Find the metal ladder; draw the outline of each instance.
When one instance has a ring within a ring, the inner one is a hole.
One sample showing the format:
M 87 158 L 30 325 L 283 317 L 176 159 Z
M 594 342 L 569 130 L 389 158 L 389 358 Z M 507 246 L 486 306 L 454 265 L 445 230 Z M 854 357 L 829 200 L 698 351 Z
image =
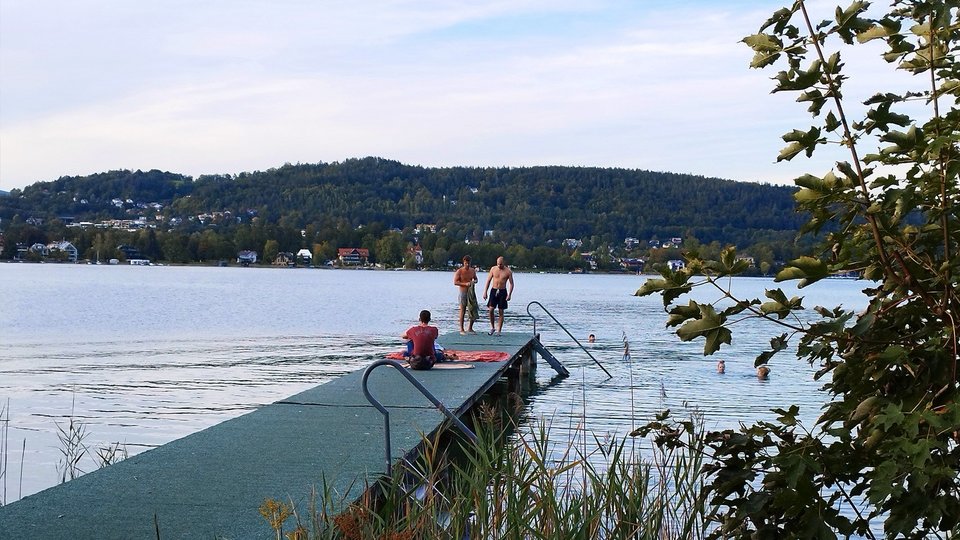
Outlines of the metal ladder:
M 531 306 L 535 305 L 540 307 L 582 350 L 607 374 L 608 378 L 612 378 L 612 375 L 606 369 L 579 341 L 556 317 L 551 314 L 547 308 L 537 301 L 531 301 L 526 308 L 527 315 L 533 319 L 534 335 L 537 335 L 537 319 L 530 311 Z M 541 346 L 537 350 L 553 365 L 551 359 L 556 363 L 556 358 Z M 536 341 L 539 345 L 539 337 Z
M 477 441 L 477 435 L 471 430 L 454 414 L 428 390 L 400 363 L 394 360 L 384 359 L 373 362 L 364 372 L 362 379 L 362 389 L 366 399 L 384 415 L 385 442 L 385 454 L 386 472 L 388 476 L 392 475 L 391 445 L 389 411 L 370 392 L 368 386 L 368 379 L 372 371 L 379 366 L 388 365 L 398 370 L 405 378 L 446 416 L 473 442 Z

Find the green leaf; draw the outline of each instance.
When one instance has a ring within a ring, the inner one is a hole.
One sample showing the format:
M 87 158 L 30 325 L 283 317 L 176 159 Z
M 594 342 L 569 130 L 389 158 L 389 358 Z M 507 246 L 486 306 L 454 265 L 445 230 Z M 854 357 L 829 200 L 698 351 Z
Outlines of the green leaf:
M 798 9 L 798 5 L 794 5 L 793 9 L 783 8 L 778 10 L 768 19 L 764 22 L 760 29 L 762 32 L 771 26 L 774 26 L 774 32 L 779 33 L 788 32 L 787 26 L 793 14 Z
M 883 149 L 882 152 L 887 154 L 894 153 L 908 153 L 916 147 L 920 139 L 920 130 L 915 126 L 911 126 L 906 132 L 890 131 L 879 137 L 881 141 L 893 143 L 894 145 Z
M 686 322 L 676 333 L 682 341 L 690 341 L 698 337 L 705 337 L 704 355 L 709 355 L 719 350 L 721 344 L 731 344 L 732 334 L 728 329 L 723 327 L 725 320 L 721 315 L 717 314 L 713 306 L 706 304 L 699 304 L 700 318 Z
M 701 312 L 700 305 L 692 300 L 685 306 L 676 306 L 671 311 L 667 321 L 666 326 L 670 327 L 679 325 L 687 320 L 699 317 Z
M 758 367 L 762 365 L 767 364 L 772 357 L 781 351 L 786 349 L 788 342 L 788 335 L 785 333 L 771 339 L 770 342 L 771 349 L 769 351 L 765 351 L 756 357 L 754 367 Z
M 753 51 L 768 53 L 783 50 L 783 45 L 781 40 L 772 35 L 763 33 L 753 34 L 742 39 L 742 42 L 748 45 Z
M 824 119 L 826 132 L 833 132 L 842 125 L 831 110 Z
M 692 287 L 688 282 L 690 274 L 684 270 L 676 271 L 676 272 L 666 269 L 661 272 L 663 279 L 653 278 L 647 279 L 641 287 L 635 292 L 635 296 L 645 296 L 657 293 L 662 295 L 664 307 L 667 307 L 673 300 L 690 291 Z
M 662 279 L 650 278 L 645 281 L 641 287 L 635 292 L 634 296 L 647 296 L 656 293 L 658 293 L 665 289 L 668 285 L 666 280 Z
M 846 44 L 852 44 L 854 35 L 858 34 L 869 29 L 871 25 L 870 21 L 859 17 L 866 9 L 869 4 L 868 2 L 858 0 L 854 2 L 846 9 L 842 11 L 838 6 L 836 9 L 836 32 Z
M 798 142 L 791 142 L 785 147 L 781 150 L 777 158 L 777 162 L 784 161 L 790 161 L 794 157 L 805 150 L 805 146 Z
M 794 130 L 782 136 L 783 141 L 790 143 L 779 154 L 777 161 L 790 160 L 802 151 L 806 152 L 807 157 L 811 156 L 817 144 L 821 144 L 825 141 L 820 137 L 821 133 L 821 129 L 814 127 L 805 132 L 800 130 Z
M 862 400 L 851 414 L 850 417 L 850 421 L 854 423 L 858 423 L 869 415 L 877 408 L 880 397 L 875 395 L 872 395 Z
M 874 424 L 880 429 L 887 431 L 891 428 L 900 424 L 904 421 L 905 417 L 902 411 L 901 406 L 895 403 L 889 403 L 881 409 L 873 419 Z
M 857 173 L 849 163 L 845 161 L 841 161 L 836 163 L 837 169 L 843 174 L 847 181 L 845 185 L 851 186 L 859 183 L 859 177 Z
M 797 286 L 802 288 L 822 279 L 829 275 L 829 267 L 822 261 L 813 257 L 805 256 L 794 260 L 789 263 L 776 276 L 774 281 L 777 282 L 799 279 L 802 281 Z
M 780 58 L 781 54 L 778 52 L 756 52 L 752 58 L 749 67 L 752 68 L 763 68 L 776 62 Z
M 867 28 L 856 33 L 856 38 L 859 43 L 865 43 L 877 39 L 885 38 L 899 32 L 900 28 L 899 22 L 885 19 L 873 24 Z

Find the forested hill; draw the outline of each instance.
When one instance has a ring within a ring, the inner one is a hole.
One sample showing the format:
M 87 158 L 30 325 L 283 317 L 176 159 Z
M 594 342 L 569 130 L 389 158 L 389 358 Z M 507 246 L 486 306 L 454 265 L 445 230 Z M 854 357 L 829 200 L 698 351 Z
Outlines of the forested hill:
M 627 236 L 641 239 L 694 236 L 703 243 L 715 241 L 743 245 L 791 237 L 802 223 L 791 198 L 793 188 L 732 181 L 681 174 L 621 169 L 549 166 L 513 168 L 427 168 L 371 157 L 331 163 L 286 165 L 276 169 L 233 175 L 190 177 L 167 172 L 115 171 L 33 184 L 0 200 L 0 219 L 39 217 L 47 220 L 69 216 L 74 220 L 129 219 L 140 210 L 189 223 L 189 217 L 225 211 L 242 222 L 256 217 L 267 222 L 297 228 L 338 225 L 365 226 L 378 223 L 384 227 L 402 229 L 420 224 L 433 224 L 453 238 L 481 239 L 490 230 L 497 241 L 531 247 L 568 238 L 620 244 Z

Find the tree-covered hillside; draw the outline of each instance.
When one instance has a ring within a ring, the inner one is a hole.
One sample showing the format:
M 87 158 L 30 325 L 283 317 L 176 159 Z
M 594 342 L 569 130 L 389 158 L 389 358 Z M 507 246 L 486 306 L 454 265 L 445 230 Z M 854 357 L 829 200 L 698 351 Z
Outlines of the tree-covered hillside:
M 792 188 L 738 182 L 680 174 L 620 169 L 569 167 L 476 168 L 427 168 L 372 157 L 335 163 L 287 165 L 275 169 L 234 175 L 205 175 L 196 179 L 168 172 L 114 171 L 81 177 L 65 177 L 15 190 L 0 202 L 0 218 L 5 223 L 33 218 L 33 224 L 139 218 L 157 224 L 157 231 L 181 231 L 188 234 L 212 228 L 235 237 L 237 226 L 256 224 L 296 231 L 369 227 L 379 231 L 412 229 L 419 224 L 434 224 L 438 234 L 456 241 L 484 241 L 533 249 L 539 246 L 560 246 L 566 238 L 583 241 L 582 250 L 621 246 L 626 238 L 639 238 L 644 246 L 652 239 L 680 238 L 746 247 L 760 243 L 788 247 L 803 219 L 793 211 Z M 282 234 L 280 250 L 292 250 L 332 239 Z
M 701 240 L 740 243 L 752 239 L 757 231 L 796 231 L 802 219 L 793 212 L 792 188 L 745 183 L 686 175 L 635 170 L 559 167 L 501 168 L 422 168 L 374 157 L 329 164 L 295 165 L 233 176 L 202 176 L 195 180 L 173 173 L 116 171 L 83 177 L 64 177 L 51 182 L 41 182 L 16 192 L 0 206 L 0 218 L 10 219 L 15 214 L 49 219 L 65 216 L 86 220 L 104 216 L 123 218 L 130 214 L 110 202 L 114 199 L 161 203 L 169 215 L 193 215 L 226 210 L 238 215 L 254 209 L 262 219 L 303 227 L 329 218 L 348 221 L 355 226 L 377 222 L 400 229 L 420 223 L 433 223 L 466 237 L 492 229 L 501 239 L 531 246 L 553 239 L 598 236 L 608 242 L 622 241 L 624 237 L 669 237 L 691 232 Z

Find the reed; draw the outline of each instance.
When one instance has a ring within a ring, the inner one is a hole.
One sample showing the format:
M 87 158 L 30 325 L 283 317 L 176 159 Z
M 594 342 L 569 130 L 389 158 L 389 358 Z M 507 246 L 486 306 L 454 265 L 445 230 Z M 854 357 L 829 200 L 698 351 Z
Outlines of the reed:
M 9 418 L 10 402 L 9 398 L 4 406 L 0 407 L 0 506 L 7 504 L 7 483 L 9 474 L 8 463 L 9 455 L 8 451 L 9 437 Z
M 128 458 L 129 454 L 126 445 L 119 442 L 113 442 L 103 446 L 99 446 L 96 450 L 96 456 L 100 469 Z
M 59 422 L 55 422 L 57 429 L 57 435 L 59 442 L 59 448 L 62 458 L 58 463 L 57 467 L 62 483 L 76 478 L 85 473 L 80 467 L 80 462 L 88 452 L 85 442 L 88 434 L 85 424 L 74 417 L 73 410 L 67 419 L 66 427 Z
M 708 525 L 702 493 L 702 438 L 698 432 L 688 434 L 687 446 L 653 451 L 647 457 L 634 450 L 633 438 L 602 438 L 584 431 L 564 442 L 551 442 L 550 426 L 542 422 L 507 440 L 506 431 L 484 423 L 478 430 L 479 444 L 459 442 L 447 447 L 425 438 L 419 460 L 398 469 L 395 475 L 377 486 L 366 499 L 347 506 L 345 511 L 335 512 L 339 504 L 326 487 L 314 497 L 305 516 L 290 512 L 296 519 L 288 539 L 368 539 L 397 540 L 428 538 L 457 540 L 470 539 L 566 539 L 571 538 L 704 539 Z M 280 539 L 282 523 L 275 520 L 270 522 Z

